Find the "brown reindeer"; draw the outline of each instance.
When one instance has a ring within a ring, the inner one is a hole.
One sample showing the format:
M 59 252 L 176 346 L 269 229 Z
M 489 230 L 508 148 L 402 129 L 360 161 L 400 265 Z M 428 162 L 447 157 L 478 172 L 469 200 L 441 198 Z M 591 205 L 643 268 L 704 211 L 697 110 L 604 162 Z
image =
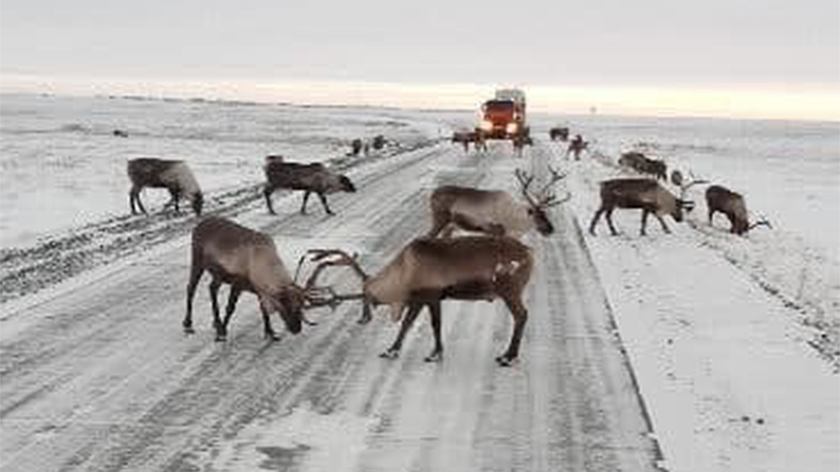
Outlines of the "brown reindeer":
M 766 219 L 762 219 L 751 224 L 749 224 L 748 214 L 744 198 L 741 194 L 732 191 L 720 185 L 712 185 L 706 191 L 705 195 L 708 211 L 709 224 L 713 225 L 713 217 L 714 213 L 719 212 L 723 213 L 729 220 L 731 225 L 730 232 L 738 235 L 742 235 L 759 225 L 765 225 L 772 228 L 771 224 Z
M 302 311 L 307 301 L 307 292 L 295 284 L 277 253 L 273 239 L 266 234 L 249 229 L 223 218 L 209 217 L 200 222 L 192 232 L 192 259 L 187 291 L 186 315 L 183 321 L 183 329 L 188 335 L 194 332 L 192 325 L 192 306 L 196 287 L 204 271 L 209 271 L 212 277 L 209 287 L 217 341 L 225 341 L 227 334 L 227 328 L 240 295 L 244 291 L 251 292 L 257 295 L 263 319 L 265 336 L 272 340 L 278 339 L 270 323 L 270 314 L 277 311 L 291 333 L 298 334 L 301 330 L 302 322 L 307 322 Z M 219 289 L 223 283 L 231 286 L 224 320 L 220 318 L 217 298 Z
M 669 192 L 655 180 L 640 178 L 621 178 L 602 181 L 600 190 L 601 205 L 594 215 L 588 231 L 594 236 L 596 224 L 604 212 L 612 235 L 618 234 L 611 219 L 612 213 L 615 208 L 642 209 L 641 235 L 645 235 L 648 215 L 652 213 L 656 216 L 665 232 L 671 233 L 661 216 L 669 214 L 678 222 L 683 221 L 683 210 L 692 211 L 694 203 L 679 199 Z
M 531 249 L 513 238 L 502 237 L 473 236 L 453 239 L 418 238 L 412 241 L 392 260 L 371 278 L 359 267 L 354 258 L 338 250 L 313 251 L 317 254 L 314 260 L 324 260 L 309 279 L 311 285 L 323 267 L 341 265 L 350 266 L 364 281 L 363 294 L 346 296 L 342 298 L 364 298 L 364 313 L 359 322 L 366 323 L 371 319 L 370 305 L 388 304 L 393 318 L 396 322 L 406 311 L 398 336 L 388 349 L 380 355 L 385 358 L 398 358 L 404 338 L 424 306 L 429 308 L 434 337 L 434 349 L 425 359 L 428 363 L 442 361 L 443 347 L 441 336 L 441 301 L 446 299 L 491 301 L 499 297 L 507 304 L 514 322 L 513 333 L 506 352 L 495 359 L 501 366 L 508 366 L 518 357 L 519 347 L 528 314 L 522 300 L 522 294 L 530 278 L 534 263 Z
M 567 141 L 569 136 L 569 127 L 553 127 L 549 129 L 549 134 L 551 141 L 559 140 L 563 142 Z
M 633 169 L 640 173 L 652 175 L 658 179 L 667 180 L 667 166 L 664 161 L 648 158 L 643 153 L 636 151 L 623 152 L 618 161 L 619 165 Z
M 132 214 L 136 214 L 136 206 L 143 214 L 147 213 L 140 198 L 140 194 L 144 187 L 159 188 L 165 188 L 169 191 L 171 199 L 163 207 L 173 206 L 179 212 L 179 199 L 183 196 L 190 200 L 196 215 L 200 215 L 203 205 L 203 195 L 192 173 L 186 163 L 180 160 L 169 160 L 157 158 L 137 158 L 127 161 L 127 172 L 132 184 L 129 194 L 130 200 L 130 206 Z
M 264 168 L 267 181 L 263 194 L 270 214 L 275 214 L 272 204 L 271 195 L 277 188 L 305 191 L 300 211 L 301 215 L 306 213 L 306 207 L 310 194 L 314 192 L 318 195 L 327 214 L 333 214 L 327 203 L 326 194 L 342 191 L 347 192 L 355 192 L 356 188 L 348 177 L 330 171 L 324 165 L 319 163 L 305 164 L 283 161 L 281 156 L 267 156 Z
M 449 237 L 454 230 L 459 228 L 469 231 L 476 231 L 494 235 L 506 235 L 517 237 L 533 228 L 546 237 L 555 231 L 547 212 L 549 208 L 563 203 L 571 198 L 570 194 L 560 201 L 549 190 L 554 184 L 565 177 L 549 167 L 552 176 L 550 180 L 536 196 L 530 194 L 529 187 L 535 178 L 518 169 L 515 174 L 520 184 L 520 189 L 526 204 L 518 203 L 509 193 L 499 190 L 485 190 L 449 185 L 437 188 L 430 197 L 433 225 L 427 236 L 432 237 L 438 236 Z

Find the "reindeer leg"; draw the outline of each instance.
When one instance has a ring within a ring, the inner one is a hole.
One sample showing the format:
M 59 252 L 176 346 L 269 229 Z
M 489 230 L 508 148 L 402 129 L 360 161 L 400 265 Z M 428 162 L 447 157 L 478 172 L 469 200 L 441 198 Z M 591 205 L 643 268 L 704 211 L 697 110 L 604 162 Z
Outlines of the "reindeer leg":
M 264 336 L 271 341 L 276 341 L 280 339 L 275 333 L 271 325 L 270 320 L 270 315 L 263 303 L 260 303 L 260 308 L 264 324 Z
M 203 269 L 196 260 L 195 255 L 191 268 L 187 289 L 187 305 L 186 314 L 182 324 L 185 334 L 192 334 L 195 332 L 192 326 L 192 315 L 194 294 L 198 283 L 203 273 Z
M 226 338 L 227 332 L 227 328 L 237 303 L 242 290 L 239 286 L 235 285 L 231 285 L 228 301 L 226 309 L 225 317 L 220 327 L 223 334 Z M 220 329 L 217 327 L 217 331 Z
M 334 214 L 329 207 L 327 202 L 326 197 L 323 193 L 319 192 L 318 191 L 318 195 L 325 210 L 327 214 L 332 215 Z
M 664 232 L 668 234 L 672 233 L 671 232 L 664 220 L 659 214 L 655 213 L 654 214 L 659 221 Z
M 649 213 L 649 211 L 645 209 L 642 209 L 641 222 L 641 230 L 640 234 L 643 236 L 646 235 L 646 228 L 647 220 Z
M 439 300 L 427 304 L 429 311 L 431 324 L 433 331 L 435 345 L 433 350 L 430 355 L 423 359 L 427 362 L 438 362 L 442 361 L 443 347 L 441 337 L 441 302 Z
M 306 210 L 307 202 L 309 198 L 311 191 L 307 190 L 306 189 L 303 199 L 302 205 L 300 211 L 301 214 L 306 214 Z
M 715 211 L 713 209 L 709 208 L 708 213 L 708 217 L 709 225 L 712 226 L 713 226 L 713 215 Z
M 518 353 L 521 339 L 528 316 L 527 310 L 519 299 L 509 295 L 504 297 L 505 302 L 511 312 L 514 322 L 513 334 L 508 348 L 505 354 L 496 358 L 497 363 L 502 366 L 510 366 L 514 360 L 518 357 Z
M 595 213 L 589 227 L 589 233 L 594 236 L 596 235 L 595 230 L 597 223 L 601 216 L 605 211 L 605 209 L 602 205 Z
M 380 354 L 380 357 L 384 358 L 393 359 L 398 357 L 404 338 L 421 310 L 423 305 L 414 303 L 409 305 L 408 311 L 403 320 L 399 334 L 395 341 L 387 350 Z
M 137 186 L 132 186 L 129 193 L 131 214 L 133 215 L 137 214 L 135 206 L 135 200 L 139 200 L 139 194 L 140 190 Z
M 220 330 L 222 323 L 219 315 L 218 296 L 218 292 L 222 282 L 214 276 L 210 284 L 209 289 L 214 319 L 214 325 L 216 332 L 216 341 L 221 342 L 226 340 L 226 335 Z
M 263 191 L 263 193 L 267 206 L 269 213 L 273 215 L 276 215 L 272 205 L 271 195 L 275 189 L 267 184 Z
M 612 218 L 612 214 L 614 210 L 614 207 L 609 209 L 606 212 L 606 219 L 608 223 L 609 228 L 613 236 L 616 236 L 618 233 L 614 226 Z
M 138 188 L 135 199 L 138 207 L 140 209 L 143 214 L 147 214 L 147 212 L 142 203 L 141 197 L 141 193 L 142 189 Z

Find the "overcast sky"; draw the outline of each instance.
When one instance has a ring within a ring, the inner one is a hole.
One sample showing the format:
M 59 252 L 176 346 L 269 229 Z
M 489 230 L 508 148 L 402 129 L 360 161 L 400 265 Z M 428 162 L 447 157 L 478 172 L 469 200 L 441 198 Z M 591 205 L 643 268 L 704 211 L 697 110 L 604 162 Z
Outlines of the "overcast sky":
M 769 85 L 795 90 L 840 90 L 840 0 L 711 0 L 691 2 L 670 0 L 607 1 L 466 0 L 262 1 L 223 1 L 0 0 L 0 73 L 61 77 L 106 78 L 134 80 L 238 80 L 277 82 L 302 80 L 407 83 L 513 84 L 563 86 L 600 86 L 711 87 L 737 85 Z

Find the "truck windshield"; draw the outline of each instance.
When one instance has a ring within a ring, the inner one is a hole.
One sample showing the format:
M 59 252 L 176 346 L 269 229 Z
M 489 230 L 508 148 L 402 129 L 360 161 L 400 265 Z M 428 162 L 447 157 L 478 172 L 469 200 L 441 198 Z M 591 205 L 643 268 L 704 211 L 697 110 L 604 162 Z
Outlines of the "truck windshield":
M 511 101 L 492 100 L 485 103 L 485 109 L 489 111 L 500 112 L 506 112 L 513 111 L 514 103 Z

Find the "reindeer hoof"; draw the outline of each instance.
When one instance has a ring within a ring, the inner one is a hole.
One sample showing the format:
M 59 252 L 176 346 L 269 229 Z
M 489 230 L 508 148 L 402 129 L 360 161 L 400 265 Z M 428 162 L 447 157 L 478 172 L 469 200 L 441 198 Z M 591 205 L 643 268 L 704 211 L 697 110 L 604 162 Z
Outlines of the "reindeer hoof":
M 433 352 L 433 353 L 426 357 L 424 359 L 425 362 L 434 363 L 438 363 L 442 361 L 442 353 L 440 352 Z
M 275 341 L 279 341 L 280 339 L 280 337 L 274 333 L 265 333 L 265 339 L 266 339 L 273 342 Z
M 221 334 L 217 334 L 215 338 L 215 342 L 226 342 L 226 335 Z
M 368 323 L 371 321 L 372 317 L 370 314 L 365 314 L 359 318 L 358 323 L 363 325 Z
M 191 335 L 195 333 L 195 331 L 193 327 L 189 326 L 184 326 L 184 334 L 187 335 Z
M 391 349 L 388 349 L 380 354 L 379 357 L 381 358 L 390 359 L 394 359 L 398 358 L 399 354 L 399 351 Z
M 511 358 L 505 355 L 501 356 L 500 356 L 495 359 L 496 361 L 500 366 L 507 367 L 511 366 L 516 359 L 517 358 Z

